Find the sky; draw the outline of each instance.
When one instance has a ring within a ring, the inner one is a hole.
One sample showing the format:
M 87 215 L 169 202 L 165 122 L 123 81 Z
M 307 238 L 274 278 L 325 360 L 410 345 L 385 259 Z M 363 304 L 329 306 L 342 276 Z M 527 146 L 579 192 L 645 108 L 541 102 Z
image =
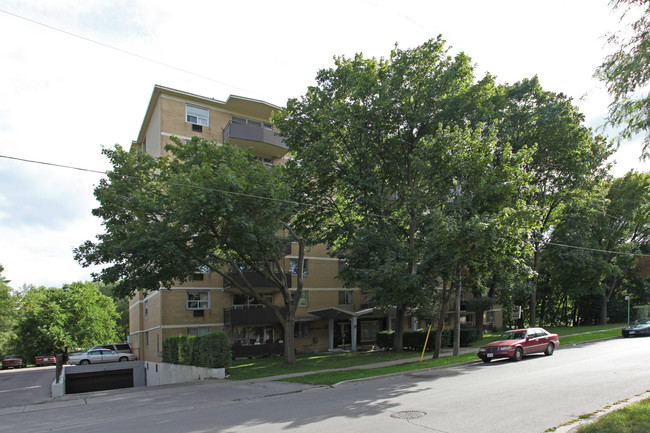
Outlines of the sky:
M 68 0 L 0 0 L 0 263 L 11 288 L 19 289 L 26 285 L 59 287 L 67 283 L 90 280 L 94 268 L 84 268 L 74 260 L 73 249 L 102 232 L 101 221 L 90 213 L 97 205 L 92 192 L 110 166 L 101 151 L 119 145 L 128 149 L 138 133 L 155 84 L 225 101 L 232 94 L 285 106 L 288 99 L 303 96 L 320 69 L 331 67 L 335 56 L 388 57 L 396 44 L 403 49 L 415 47 L 441 34 L 454 53 L 465 52 L 475 64 L 477 78 L 491 72 L 499 83 L 512 83 L 537 75 L 544 89 L 569 95 L 584 114 L 587 127 L 602 127 L 611 100 L 603 84 L 593 78 L 594 72 L 610 49 L 605 36 L 622 28 L 619 11 L 612 11 L 607 0 L 422 0 L 383 1 L 371 0 L 315 2 L 305 1 L 268 1 Z M 640 164 L 641 138 L 623 144 L 615 156 L 614 176 L 621 176 L 631 169 L 649 171 L 649 164 Z

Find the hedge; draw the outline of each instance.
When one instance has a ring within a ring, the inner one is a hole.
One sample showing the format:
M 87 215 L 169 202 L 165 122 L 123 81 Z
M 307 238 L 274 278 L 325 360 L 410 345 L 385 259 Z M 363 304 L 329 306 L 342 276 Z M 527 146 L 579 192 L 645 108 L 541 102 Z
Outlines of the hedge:
M 212 368 L 229 368 L 232 360 L 231 346 L 227 335 L 223 332 L 217 331 L 199 337 L 186 335 L 178 335 L 165 338 L 162 345 L 163 362 L 175 364 Z
M 414 331 L 404 331 L 403 336 L 403 346 L 405 350 L 422 351 L 427 334 L 427 330 L 418 330 Z M 478 329 L 472 328 L 461 328 L 460 333 L 460 345 L 463 347 L 471 345 L 474 342 L 482 338 L 482 334 Z M 377 334 L 377 346 L 382 349 L 391 349 L 393 346 L 394 331 L 382 331 Z M 441 347 L 448 347 L 452 346 L 453 336 L 453 330 L 444 330 L 442 334 Z M 436 331 L 432 329 L 427 344 L 427 350 L 433 350 L 435 347 Z

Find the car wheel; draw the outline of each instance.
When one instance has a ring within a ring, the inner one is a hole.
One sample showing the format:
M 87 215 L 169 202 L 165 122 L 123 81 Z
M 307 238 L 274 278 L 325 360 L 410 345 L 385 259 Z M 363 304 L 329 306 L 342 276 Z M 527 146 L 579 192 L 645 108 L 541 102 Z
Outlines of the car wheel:
M 482 358 L 482 361 L 485 363 L 490 363 L 491 359 L 489 358 Z
M 89 360 L 83 359 L 85 360 L 81 360 L 80 363 L 80 365 L 86 365 L 90 364 Z
M 126 357 L 120 357 L 119 360 L 119 362 L 124 362 L 128 361 L 128 358 Z
M 515 352 L 512 358 L 510 358 L 514 361 L 520 361 L 523 357 L 524 355 L 523 350 L 521 347 L 517 347 L 519 348 L 516 348 Z
M 549 356 L 553 355 L 554 351 L 554 345 L 553 343 L 549 343 L 545 351 L 544 350 L 544 355 Z
M 625 333 L 622 334 L 623 338 L 628 338 L 629 336 L 629 334 Z

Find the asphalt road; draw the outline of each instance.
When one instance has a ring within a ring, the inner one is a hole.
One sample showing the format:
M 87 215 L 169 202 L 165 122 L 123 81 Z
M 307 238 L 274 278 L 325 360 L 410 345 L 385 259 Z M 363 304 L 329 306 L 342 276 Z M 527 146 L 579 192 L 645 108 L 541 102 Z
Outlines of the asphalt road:
M 45 404 L 0 410 L 0 432 L 113 432 L 117 430 L 148 432 L 260 432 L 297 431 L 330 433 L 343 430 L 378 433 L 399 431 L 464 433 L 469 432 L 542 432 L 617 402 L 650 390 L 650 376 L 647 365 L 650 358 L 650 338 L 624 339 L 620 338 L 560 349 L 551 357 L 533 355 L 520 362 L 500 361 L 484 364 L 480 361 L 446 368 L 426 370 L 363 381 L 346 383 L 331 387 L 314 387 L 278 382 L 249 382 L 205 381 L 193 384 L 133 389 L 64 397 Z
M 17 369 L 0 370 L 0 408 L 7 407 L 39 403 L 51 400 L 51 385 L 55 377 L 55 366 L 46 366 L 44 367 L 32 367 Z

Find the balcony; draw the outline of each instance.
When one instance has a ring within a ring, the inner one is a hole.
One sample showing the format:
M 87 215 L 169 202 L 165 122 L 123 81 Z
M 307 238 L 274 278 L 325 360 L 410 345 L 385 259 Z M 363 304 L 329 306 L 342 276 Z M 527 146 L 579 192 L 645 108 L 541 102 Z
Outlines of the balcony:
M 273 288 L 277 289 L 277 285 L 267 278 L 254 271 L 244 271 L 242 273 L 245 279 L 252 287 L 265 289 L 266 288 Z M 237 283 L 246 286 L 243 278 L 238 274 L 230 274 L 231 278 Z M 286 280 L 287 288 L 291 288 L 292 284 L 291 273 L 285 273 L 284 275 Z M 224 278 L 223 288 L 227 289 L 231 289 L 232 285 L 230 281 Z M 276 278 L 281 279 L 282 277 L 282 273 L 276 273 Z
M 230 121 L 223 131 L 223 143 L 229 142 L 247 148 L 254 147 L 254 153 L 262 155 L 267 155 L 278 159 L 287 153 L 287 148 L 283 141 L 282 137 L 276 135 L 275 132 L 265 127 L 261 127 L 252 125 L 237 123 Z
M 281 323 L 271 309 L 261 304 L 249 304 L 247 305 L 237 305 L 232 308 L 228 308 L 224 309 L 224 324 L 233 326 L 250 325 L 275 324 Z

